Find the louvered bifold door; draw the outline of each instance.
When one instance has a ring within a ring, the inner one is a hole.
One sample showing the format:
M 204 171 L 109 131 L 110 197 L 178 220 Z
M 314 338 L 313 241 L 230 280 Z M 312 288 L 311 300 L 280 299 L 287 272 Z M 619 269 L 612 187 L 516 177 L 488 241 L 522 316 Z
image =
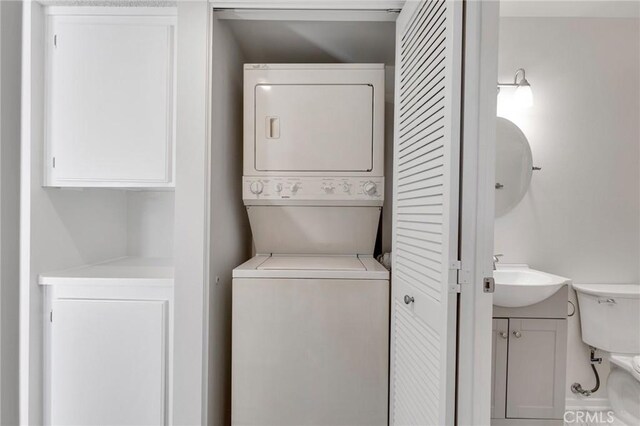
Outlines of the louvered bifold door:
M 456 317 L 456 274 L 458 254 L 460 139 L 462 1 L 430 1 L 407 1 L 397 21 L 396 50 L 395 125 L 393 195 L 393 241 L 391 353 L 390 425 L 449 425 L 454 423 L 455 407 Z

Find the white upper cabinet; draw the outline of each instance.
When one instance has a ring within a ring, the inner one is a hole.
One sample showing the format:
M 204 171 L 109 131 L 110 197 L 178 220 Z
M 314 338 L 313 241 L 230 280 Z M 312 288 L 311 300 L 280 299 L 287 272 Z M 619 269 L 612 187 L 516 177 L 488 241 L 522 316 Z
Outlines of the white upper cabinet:
M 176 16 L 159 14 L 154 16 L 130 15 L 120 9 L 119 13 L 94 15 L 80 14 L 49 14 L 47 24 L 45 79 L 45 186 L 65 187 L 174 187 L 175 115 L 175 42 Z

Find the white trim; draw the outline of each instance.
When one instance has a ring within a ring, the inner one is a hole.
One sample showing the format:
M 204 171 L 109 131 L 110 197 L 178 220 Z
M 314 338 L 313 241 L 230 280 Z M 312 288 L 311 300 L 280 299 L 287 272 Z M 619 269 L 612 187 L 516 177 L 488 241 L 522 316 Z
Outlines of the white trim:
M 602 411 L 611 410 L 611 406 L 608 398 L 567 398 L 565 404 L 565 411 L 571 411 L 569 410 L 580 411 Z
M 212 165 L 211 156 L 213 150 L 211 146 L 212 136 L 212 117 L 213 99 L 212 76 L 213 72 L 214 20 L 213 11 L 210 0 L 207 6 L 206 43 L 206 85 L 207 89 L 205 111 L 206 121 L 205 125 L 206 141 L 206 190 L 205 215 L 206 219 L 205 228 L 205 239 L 204 252 L 205 260 L 203 302 L 203 324 L 202 337 L 203 341 L 202 364 L 201 424 L 206 425 L 210 424 L 209 399 L 209 373 L 210 329 L 211 315 L 210 311 L 211 283 L 211 237 L 212 217 L 210 196 L 212 191 Z
M 495 125 L 497 96 L 495 90 L 497 74 L 498 44 L 498 2 L 467 1 L 465 11 L 465 33 L 462 150 L 461 246 L 460 252 L 463 269 L 459 272 L 468 284 L 461 284 L 459 315 L 457 406 L 457 420 L 459 425 L 490 424 L 491 366 L 492 294 L 484 293 L 482 289 L 483 278 L 492 275 L 491 255 L 493 250 L 494 202 Z
M 302 0 L 281 0 L 271 1 L 249 0 L 212 0 L 211 3 L 214 8 L 219 9 L 306 9 L 350 10 L 378 10 L 401 9 L 406 1 L 399 0 Z
M 150 7 L 124 7 L 106 6 L 102 7 L 96 6 L 47 6 L 44 10 L 44 15 L 71 16 L 92 16 L 90 15 L 100 16 L 177 16 L 177 8 L 174 6 Z
M 2 365 L 2 353 L 4 338 L 3 339 L 4 334 L 0 326 L 0 421 L 2 418 L 2 411 L 4 392 L 4 387 L 2 384 L 4 381 Z M 0 143 L 3 143 L 1 129 L 2 131 L 2 116 L 1 112 L 2 98 L 2 55 L 3 51 L 2 46 L 2 32 L 0 27 Z M 0 220 L 0 268 L 2 264 L 2 224 Z M 0 290 L 0 317 L 1 317 L 2 309 L 1 310 L 2 299 L 4 296 Z M 3 168 L 1 163 L 2 161 L 2 153 L 0 148 L 0 175 Z M 0 212 L 2 212 L 2 192 L 0 188 Z M 0 272 L 0 289 L 3 287 L 3 282 L 2 275 Z M 2 21 L 2 8 L 0 4 L 0 26 Z
M 563 419 L 524 419 L 510 418 L 508 419 L 491 419 L 490 425 L 493 426 L 563 426 Z
M 21 150 L 20 193 L 20 256 L 19 345 L 19 361 L 20 365 L 19 378 L 19 421 L 21 425 L 31 424 L 29 411 L 30 391 L 29 383 L 30 379 L 30 301 L 30 243 L 31 239 L 30 226 L 30 219 L 31 195 L 31 152 L 30 148 L 31 136 L 31 34 L 32 2 L 28 0 L 23 3 L 22 28 L 21 112 Z
M 210 41 L 208 5 L 206 1 L 181 1 L 177 3 L 178 12 L 177 35 L 178 62 L 177 79 L 177 137 L 178 143 L 176 159 L 175 223 L 174 236 L 175 273 L 174 300 L 175 304 L 174 329 L 174 378 L 171 390 L 173 403 L 170 424 L 183 425 L 206 424 L 206 392 L 207 330 L 206 326 L 209 259 L 208 255 L 210 176 L 208 117 L 209 81 L 208 70 Z
M 337 21 L 360 22 L 394 22 L 399 14 L 393 11 L 371 10 L 362 10 L 358 11 L 350 10 L 310 10 L 290 9 L 268 10 L 261 9 L 257 10 L 253 9 L 225 9 L 223 10 L 214 11 L 218 19 L 225 20 L 259 20 L 263 21 L 267 20 L 288 21 Z

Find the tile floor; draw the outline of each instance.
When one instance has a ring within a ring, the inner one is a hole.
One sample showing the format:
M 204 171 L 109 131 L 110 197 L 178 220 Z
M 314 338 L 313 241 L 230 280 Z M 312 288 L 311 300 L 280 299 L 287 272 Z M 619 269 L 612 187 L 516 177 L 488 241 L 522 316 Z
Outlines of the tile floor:
M 584 411 L 582 416 L 577 414 L 574 416 L 565 416 L 565 426 L 601 426 L 605 425 L 610 426 L 629 426 L 613 416 L 611 412 L 607 410 L 608 411 Z M 571 419 L 576 419 L 577 421 L 570 422 Z

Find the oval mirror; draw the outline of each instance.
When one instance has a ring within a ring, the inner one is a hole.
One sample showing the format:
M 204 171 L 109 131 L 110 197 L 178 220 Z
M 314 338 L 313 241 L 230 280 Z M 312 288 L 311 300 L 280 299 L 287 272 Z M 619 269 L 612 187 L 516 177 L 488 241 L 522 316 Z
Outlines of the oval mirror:
M 532 154 L 527 138 L 519 127 L 509 120 L 498 117 L 497 122 L 496 147 L 496 179 L 495 212 L 496 216 L 501 216 L 511 210 L 521 201 L 528 189 L 531 180 L 533 167 Z

